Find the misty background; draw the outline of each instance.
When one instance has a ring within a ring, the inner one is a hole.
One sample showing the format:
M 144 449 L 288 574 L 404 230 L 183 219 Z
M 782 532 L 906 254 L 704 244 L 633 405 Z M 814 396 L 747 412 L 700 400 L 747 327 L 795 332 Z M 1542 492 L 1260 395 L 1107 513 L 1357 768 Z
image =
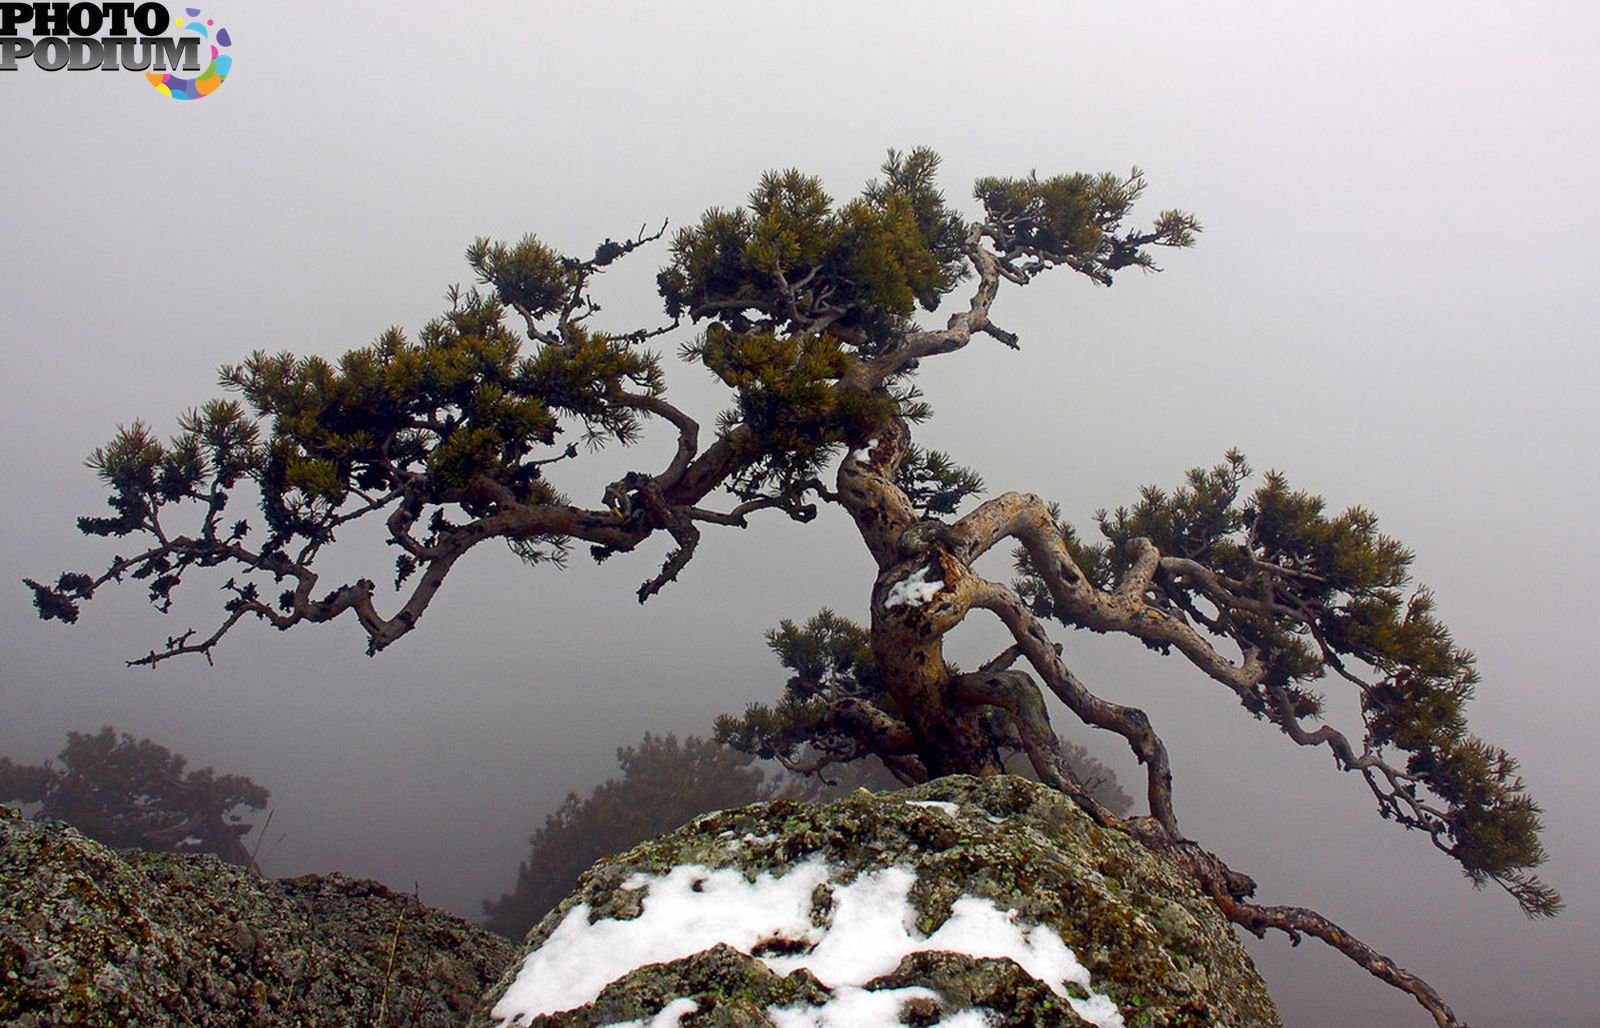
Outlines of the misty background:
M 204 10 L 234 37 L 234 72 L 204 102 L 168 102 L 134 74 L 17 71 L 0 77 L 0 356 L 0 754 L 35 763 L 58 752 L 68 732 L 110 724 L 272 789 L 274 815 L 260 858 L 272 876 L 344 870 L 476 918 L 482 900 L 510 890 L 529 836 L 562 799 L 615 773 L 614 751 L 648 731 L 707 734 L 713 716 L 778 696 L 784 678 L 761 632 L 826 605 L 863 619 L 874 569 L 842 511 L 808 525 L 759 516 L 748 531 L 710 529 L 681 579 L 641 608 L 632 591 L 659 567 L 664 539 L 595 567 L 579 549 L 568 571 L 523 567 L 502 546 L 480 546 L 456 569 L 419 629 L 374 659 L 353 622 L 294 630 L 239 625 L 215 655 L 130 671 L 122 665 L 183 628 L 215 626 L 222 598 L 197 579 L 163 619 L 135 583 L 102 592 L 73 627 L 38 621 L 21 578 L 103 568 L 116 545 L 78 535 L 73 520 L 104 505 L 84 455 L 137 417 L 170 435 L 178 412 L 217 394 L 216 367 L 259 349 L 338 355 L 397 324 L 413 334 L 470 275 L 460 254 L 473 237 L 536 235 L 569 253 L 741 202 L 765 169 L 798 166 L 847 199 L 875 174 L 886 149 L 930 145 L 943 154 L 945 194 L 964 211 L 976 176 L 1144 169 L 1151 183 L 1139 221 L 1169 206 L 1194 211 L 1206 228 L 1195 250 L 1165 254 L 1165 271 L 1101 289 L 1065 271 L 999 294 L 994 319 L 1023 338 L 1019 354 L 987 339 L 927 364 L 919 380 L 937 412 L 914 436 L 982 472 L 991 494 L 1015 488 L 1058 500 L 1076 525 L 1234 447 L 1340 508 L 1361 503 L 1418 554 L 1413 570 L 1482 671 L 1472 728 L 1515 755 L 1546 814 L 1547 878 L 1569 902 L 1559 920 L 1530 924 L 1498 889 L 1480 893 L 1423 837 L 1381 822 L 1362 782 L 1245 714 L 1228 691 L 1131 641 L 1059 632 L 1069 664 L 1102 696 L 1144 707 L 1171 750 L 1182 827 L 1259 882 L 1260 902 L 1313 906 L 1436 986 L 1463 1019 L 1478 1026 L 1591 1023 L 1600 1009 L 1600 820 L 1594 813 L 1597 459 L 1600 191 L 1600 10 L 1589 4 L 956 4 L 526 3 L 326 5 L 231 3 Z M 1324 946 L 1272 937 L 1250 945 L 1289 1026 L 1426 1023 L 1420 1007 Z M 659 243 L 610 268 L 598 288 L 601 328 L 658 325 Z M 640 447 L 581 461 L 556 484 L 587 506 L 623 471 L 661 466 L 673 440 L 659 430 Z M 667 395 L 708 427 L 726 396 L 701 368 L 676 365 Z M 1058 713 L 1057 728 L 1139 785 L 1125 752 Z M 329 570 L 386 580 L 394 554 L 371 545 L 358 560 L 330 552 Z M 972 666 L 1004 645 L 976 616 L 951 655 Z M 1350 726 L 1354 704 L 1335 690 L 1329 717 Z

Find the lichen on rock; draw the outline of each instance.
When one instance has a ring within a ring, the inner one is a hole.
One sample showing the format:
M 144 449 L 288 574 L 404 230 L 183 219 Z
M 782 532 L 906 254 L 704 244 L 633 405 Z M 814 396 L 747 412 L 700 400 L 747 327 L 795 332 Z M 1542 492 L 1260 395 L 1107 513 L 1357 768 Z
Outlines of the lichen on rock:
M 0 805 L 0 1023 L 30 1028 L 61 1024 L 151 1025 L 176 1024 L 255 1026 L 377 1024 L 388 1026 L 457 1026 L 466 1019 L 491 981 L 515 954 L 511 944 L 477 926 L 372 882 L 336 875 L 267 880 L 209 856 L 111 850 L 61 823 L 35 823 Z
M 487 996 L 474 1024 L 556 1026 L 648 1025 L 677 1000 L 662 1022 L 687 1026 L 830 1024 L 829 1003 L 874 1003 L 883 1024 L 1025 1026 L 1273 1026 L 1281 1022 L 1230 925 L 1181 870 L 1120 833 L 1097 826 L 1064 795 L 1022 779 L 951 777 L 896 794 L 858 793 L 826 806 L 782 800 L 706 815 L 684 828 L 594 865 L 573 893 L 530 933 L 523 955 Z M 720 875 L 735 872 L 753 886 L 785 879 L 813 888 L 800 924 L 766 938 L 743 922 L 725 941 L 630 967 L 559 1009 L 532 1009 L 525 1000 L 538 991 L 528 975 L 559 974 L 561 950 L 595 926 L 625 932 L 624 924 L 648 925 L 652 900 L 666 904 L 674 870 L 693 867 L 708 894 L 729 894 Z M 895 951 L 894 963 L 858 981 L 840 981 L 837 963 L 820 957 L 853 887 L 887 879 L 906 882 L 904 924 L 868 934 L 904 935 L 927 942 Z M 1029 944 L 1042 932 L 1064 944 L 1084 975 L 1061 974 L 1062 964 L 1038 963 L 1013 945 L 1006 956 L 969 946 L 938 949 L 941 929 L 976 910 L 998 911 Z

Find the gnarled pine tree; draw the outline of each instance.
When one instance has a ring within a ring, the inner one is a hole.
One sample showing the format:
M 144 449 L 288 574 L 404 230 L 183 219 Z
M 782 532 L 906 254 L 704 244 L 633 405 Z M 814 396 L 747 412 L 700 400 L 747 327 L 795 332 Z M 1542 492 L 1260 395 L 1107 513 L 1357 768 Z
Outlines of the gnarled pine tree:
M 245 619 L 283 629 L 351 614 L 376 653 L 413 629 L 458 559 L 478 544 L 501 539 L 526 561 L 561 560 L 576 540 L 604 559 L 663 531 L 676 542 L 662 568 L 638 589 L 642 601 L 676 577 L 693 558 L 705 526 L 742 526 L 763 510 L 809 521 L 820 500 L 849 513 L 874 560 L 869 626 L 877 699 L 841 694 L 830 722 L 912 778 L 1001 771 L 1001 743 L 1016 739 L 1037 773 L 1097 817 L 1180 862 L 1231 919 L 1252 931 L 1316 936 L 1415 998 L 1444 1026 L 1457 1021 L 1433 989 L 1313 910 L 1253 903 L 1253 882 L 1183 834 L 1173 808 L 1168 751 L 1144 712 L 1100 698 L 1072 672 L 1048 624 L 1122 634 L 1181 657 L 1236 695 L 1249 712 L 1366 780 L 1382 815 L 1426 834 L 1476 881 L 1501 883 L 1532 916 L 1554 914 L 1560 898 L 1530 873 L 1541 860 L 1539 814 L 1508 755 L 1467 732 L 1461 711 L 1475 680 L 1473 665 L 1407 578 L 1411 555 L 1360 509 L 1334 514 L 1275 474 L 1253 488 L 1242 456 L 1100 518 L 1103 543 L 1085 543 L 1040 496 L 1010 491 L 972 505 L 977 477 L 911 445 L 911 426 L 930 413 L 908 381 L 921 362 L 964 351 L 982 336 L 1014 349 L 1020 341 L 990 318 L 998 292 L 1062 267 L 1107 285 L 1124 268 L 1153 269 L 1153 248 L 1190 246 L 1199 227 L 1191 215 L 1167 210 L 1145 229 L 1124 225 L 1145 184 L 1140 174 L 980 179 L 981 218 L 965 222 L 935 188 L 936 154 L 890 154 L 882 179 L 837 205 L 815 179 L 793 171 L 766 175 L 742 208 L 711 211 L 675 235 L 657 283 L 673 325 L 624 331 L 597 328 L 590 284 L 608 266 L 665 233 L 604 242 L 590 258 L 565 256 L 530 235 L 515 244 L 476 241 L 466 255 L 481 288 L 450 291 L 451 307 L 412 341 L 396 329 L 336 360 L 260 353 L 222 371 L 222 385 L 242 399 L 216 400 L 185 415 L 167 443 L 137 422 L 90 458 L 111 491 L 112 516 L 81 519 L 85 533 L 144 540 L 99 573 L 69 573 L 33 588 L 41 615 L 70 621 L 101 586 L 134 576 L 161 609 L 197 568 L 229 568 L 226 608 L 213 630 L 182 632 L 133 664 L 210 651 Z M 1062 760 L 1042 693 L 1047 690 L 1084 722 L 1122 735 L 1146 770 L 1147 815 L 1124 819 L 1098 803 Z M 551 482 L 559 463 L 579 458 L 573 430 L 593 445 L 632 442 L 652 419 L 676 432 L 677 448 L 664 467 L 624 474 L 593 508 L 571 504 Z M 700 327 L 683 354 L 712 371 L 733 393 L 713 436 L 666 398 L 661 366 L 648 341 L 686 319 Z M 380 611 L 379 575 L 325 586 L 316 562 L 345 524 L 379 519 L 396 550 L 393 609 Z M 978 610 L 999 618 L 1013 642 L 975 672 L 958 672 L 943 657 L 944 636 Z M 1362 718 L 1355 737 L 1319 719 L 1317 684 L 1355 690 Z M 1016 582 L 993 581 L 973 569 L 996 546 L 1018 549 Z M 229 515 L 230 494 L 247 484 L 259 492 L 261 524 Z M 933 329 L 914 319 L 944 301 L 959 308 Z M 506 325 L 519 319 L 531 347 Z

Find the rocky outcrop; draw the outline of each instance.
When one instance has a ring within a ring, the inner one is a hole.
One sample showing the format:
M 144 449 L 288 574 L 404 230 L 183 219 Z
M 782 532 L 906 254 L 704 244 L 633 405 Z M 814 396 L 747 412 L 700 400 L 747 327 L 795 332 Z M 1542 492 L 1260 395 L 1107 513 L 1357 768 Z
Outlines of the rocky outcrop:
M 377 884 L 337 875 L 268 881 L 211 857 L 110 850 L 60 823 L 37 824 L 0 805 L 0 1023 L 37 1028 L 59 1024 L 156 1025 L 166 1024 L 456 1026 L 464 1022 L 489 985 L 515 955 L 513 945 L 481 928 Z
M 1180 870 L 1117 832 L 1101 829 L 1058 793 L 1020 778 L 945 778 L 906 792 L 876 795 L 863 792 L 824 807 L 783 800 L 707 815 L 676 832 L 594 865 L 574 893 L 534 929 L 519 960 L 490 992 L 474 1024 L 554 1026 L 721 1026 L 944 1025 L 960 1028 L 988 1026 L 1273 1026 L 1281 1022 L 1231 926 Z
M 35 824 L 0 806 L 0 1023 L 38 1028 L 55 1024 L 474 1025 L 829 1028 L 892 1025 L 970 1027 L 1278 1026 L 1278 1017 L 1232 929 L 1180 870 L 1122 835 L 1096 826 L 1062 795 L 1019 778 L 949 778 L 898 794 L 857 794 L 827 806 L 781 801 L 705 815 L 686 827 L 595 865 L 572 894 L 532 932 L 523 951 L 478 927 L 378 885 L 337 875 L 269 882 L 209 857 L 112 851 L 59 824 Z

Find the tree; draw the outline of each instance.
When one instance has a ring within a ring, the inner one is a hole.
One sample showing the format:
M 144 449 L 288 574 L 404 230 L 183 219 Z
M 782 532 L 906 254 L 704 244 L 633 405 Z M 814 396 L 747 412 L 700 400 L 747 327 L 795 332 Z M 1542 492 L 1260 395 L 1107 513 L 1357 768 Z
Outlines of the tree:
M 876 756 L 900 783 L 911 784 L 926 776 L 905 755 L 872 746 L 874 722 L 891 717 L 893 700 L 875 669 L 869 631 L 825 608 L 801 626 L 786 620 L 767 634 L 768 643 L 782 665 L 793 672 L 776 707 L 753 703 L 740 718 L 726 715 L 716 719 L 714 739 L 744 753 L 780 763 L 786 770 L 832 782 L 842 769 Z M 1062 738 L 1057 743 L 1064 766 L 1098 804 L 1120 816 L 1133 806 L 1112 770 L 1093 758 L 1085 748 Z M 1012 720 L 998 709 L 990 711 L 985 730 L 1006 769 L 1029 776 L 1033 768 L 1023 759 L 1028 747 L 1015 733 Z
M 748 755 L 691 735 L 680 744 L 674 735 L 646 735 L 637 745 L 617 749 L 617 758 L 623 777 L 599 784 L 585 800 L 572 791 L 531 838 L 531 855 L 519 868 L 514 891 L 484 905 L 487 927 L 505 936 L 519 938 L 571 891 L 579 876 L 600 858 L 629 849 L 645 839 L 679 827 L 703 813 L 767 799 L 778 789 Z
M 185 773 L 187 759 L 148 739 L 139 739 L 108 726 L 95 733 L 68 732 L 68 742 L 59 755 L 59 766 L 49 761 L 37 766 L 20 765 L 0 756 L 0 802 L 38 806 L 35 818 L 66 821 L 90 837 L 111 847 L 185 853 L 210 853 L 231 864 L 253 868 L 254 860 L 241 841 L 254 827 L 240 810 L 263 810 L 270 792 L 243 775 L 217 775 L 211 767 Z
M 935 153 L 894 153 L 859 197 L 837 205 L 816 179 L 793 171 L 765 175 L 742 208 L 713 210 L 675 234 L 657 284 L 672 324 L 603 331 L 589 288 L 603 270 L 666 232 L 604 241 L 588 259 L 565 255 L 537 239 L 474 242 L 466 256 L 481 288 L 450 290 L 450 308 L 412 341 L 395 329 L 336 360 L 258 353 L 222 371 L 222 385 L 243 399 L 215 400 L 184 415 L 170 442 L 135 422 L 89 459 L 110 490 L 111 516 L 81 519 L 85 533 L 144 540 L 98 573 L 64 573 L 52 586 L 30 581 L 41 616 L 71 621 L 99 587 L 129 576 L 143 580 L 159 609 L 198 568 L 228 568 L 223 617 L 208 634 L 188 628 L 134 664 L 211 651 L 245 618 L 283 629 L 351 614 L 375 653 L 412 630 L 463 553 L 498 539 L 529 563 L 563 559 L 577 540 L 603 560 L 664 531 L 676 545 L 637 595 L 647 600 L 690 564 L 706 526 L 742 526 L 765 510 L 809 521 L 822 501 L 848 513 L 872 556 L 871 649 L 884 703 L 840 702 L 861 745 L 914 777 L 999 772 L 1004 742 L 1019 741 L 1036 775 L 1181 864 L 1238 925 L 1316 936 L 1415 998 L 1444 1026 L 1456 1020 L 1437 992 L 1312 910 L 1252 903 L 1253 883 L 1182 832 L 1173 805 L 1167 748 L 1143 711 L 1102 699 L 1072 672 L 1048 624 L 1119 634 L 1180 657 L 1234 694 L 1250 714 L 1364 779 L 1384 817 L 1424 833 L 1473 880 L 1503 885 L 1531 916 L 1555 914 L 1560 898 L 1531 872 L 1542 860 L 1539 808 L 1525 793 L 1511 756 L 1467 732 L 1463 711 L 1476 679 L 1471 654 L 1457 646 L 1407 572 L 1412 556 L 1360 508 L 1336 514 L 1274 472 L 1255 484 L 1241 455 L 1100 517 L 1101 542 L 1086 542 L 1037 494 L 1007 491 L 976 503 L 977 476 L 911 445 L 911 428 L 931 414 L 910 380 L 920 363 L 968 350 L 982 336 L 1015 350 L 1020 340 L 990 316 L 999 292 L 1061 267 L 1107 286 L 1125 269 L 1155 270 L 1154 249 L 1190 247 L 1200 227 L 1192 215 L 1169 209 L 1143 229 L 1124 225 L 1146 185 L 1141 173 L 980 179 L 973 190 L 982 215 L 966 220 L 937 191 Z M 1045 689 L 1084 722 L 1120 734 L 1146 769 L 1147 815 L 1123 819 L 1099 803 L 1064 763 L 1043 699 Z M 560 437 L 575 430 L 590 447 L 633 442 L 650 422 L 667 425 L 678 444 L 664 467 L 621 476 L 590 509 L 570 503 L 551 478 L 583 448 Z M 732 400 L 708 443 L 697 420 L 667 400 L 662 365 L 647 343 L 686 319 L 700 327 L 682 351 L 726 384 Z M 378 520 L 397 554 L 391 612 L 379 611 L 378 574 L 323 586 L 317 560 L 347 523 Z M 944 636 L 976 611 L 998 617 L 1014 641 L 976 671 L 962 672 L 943 659 Z M 1319 719 L 1319 688 L 1352 689 L 1362 718 L 1353 735 Z M 1015 583 L 986 578 L 973 565 L 996 547 L 1019 548 Z M 241 484 L 258 490 L 261 524 L 225 516 Z M 949 303 L 943 327 L 923 327 L 915 315 Z M 507 319 L 519 319 L 532 348 L 525 354 Z

